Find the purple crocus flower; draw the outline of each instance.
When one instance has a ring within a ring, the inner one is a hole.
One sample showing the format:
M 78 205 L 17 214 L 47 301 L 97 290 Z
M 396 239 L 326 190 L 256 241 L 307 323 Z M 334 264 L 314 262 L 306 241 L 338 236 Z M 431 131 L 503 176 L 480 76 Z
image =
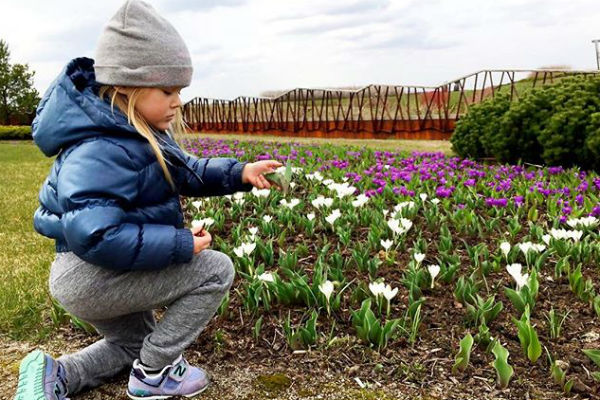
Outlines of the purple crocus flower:
M 506 198 L 498 198 L 500 199 L 492 198 L 486 198 L 485 203 L 486 201 L 486 205 L 490 206 L 501 207 L 506 207 L 508 202 Z
M 548 171 L 549 175 L 556 175 L 561 173 L 564 171 L 562 166 L 558 166 L 554 167 L 548 167 Z
M 468 179 L 462 184 L 466 187 L 471 187 L 476 185 L 476 180 L 472 178 L 470 179 Z
M 436 196 L 444 198 L 447 198 L 451 196 L 455 188 L 456 187 L 452 186 L 448 188 L 441 186 L 436 189 Z
M 519 206 L 523 205 L 524 201 L 524 197 L 522 196 L 514 196 L 513 200 L 514 200 L 516 206 L 517 204 L 518 208 Z

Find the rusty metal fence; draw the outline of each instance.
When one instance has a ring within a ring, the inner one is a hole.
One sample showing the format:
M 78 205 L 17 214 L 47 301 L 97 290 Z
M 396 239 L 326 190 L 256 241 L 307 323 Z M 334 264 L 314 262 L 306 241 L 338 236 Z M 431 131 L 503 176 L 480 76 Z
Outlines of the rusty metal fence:
M 598 74 L 600 71 L 542 70 L 483 70 L 433 87 L 408 85 L 369 85 L 356 90 L 317 88 L 295 88 L 275 97 L 238 97 L 232 100 L 213 99 L 198 97 L 186 103 L 183 108 L 185 121 L 195 132 L 243 133 L 307 137 L 447 139 L 451 136 L 456 122 L 472 105 L 503 92 L 513 99 L 534 88 L 554 83 L 566 76 Z

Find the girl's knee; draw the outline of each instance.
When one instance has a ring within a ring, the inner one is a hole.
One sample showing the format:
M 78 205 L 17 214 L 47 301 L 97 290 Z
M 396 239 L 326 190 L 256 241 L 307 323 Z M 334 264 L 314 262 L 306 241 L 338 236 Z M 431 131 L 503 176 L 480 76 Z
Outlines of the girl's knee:
M 204 253 L 205 260 L 218 277 L 220 282 L 230 287 L 233 282 L 235 275 L 235 270 L 233 262 L 231 258 L 226 254 L 222 252 L 210 249 L 207 249 L 198 254 L 202 255 Z

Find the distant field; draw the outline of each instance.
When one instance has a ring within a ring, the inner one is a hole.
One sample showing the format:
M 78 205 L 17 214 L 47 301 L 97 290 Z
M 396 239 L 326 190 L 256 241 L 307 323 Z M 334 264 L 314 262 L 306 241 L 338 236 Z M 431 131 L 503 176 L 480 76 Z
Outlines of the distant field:
M 336 143 L 353 146 L 365 146 L 369 148 L 390 151 L 403 151 L 410 152 L 415 151 L 442 152 L 447 155 L 453 155 L 450 142 L 442 140 L 399 140 L 393 139 L 385 140 L 349 139 L 333 139 L 335 145 Z M 303 143 L 326 144 L 331 143 L 332 139 L 283 137 L 266 135 L 238 134 L 216 133 L 192 133 L 179 138 L 187 138 L 206 137 L 229 140 L 272 142 L 294 142 Z

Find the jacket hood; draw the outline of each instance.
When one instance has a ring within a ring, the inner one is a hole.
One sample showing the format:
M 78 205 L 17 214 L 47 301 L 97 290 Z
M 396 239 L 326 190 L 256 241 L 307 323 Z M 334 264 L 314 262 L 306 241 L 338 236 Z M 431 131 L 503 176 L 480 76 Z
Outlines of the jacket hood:
M 60 150 L 86 138 L 108 133 L 112 135 L 139 135 L 133 126 L 129 124 L 126 116 L 115 106 L 113 111 L 109 102 L 98 98 L 98 92 L 100 85 L 96 82 L 94 68 L 94 60 L 84 57 L 72 59 L 63 69 L 44 94 L 36 110 L 36 116 L 32 124 L 32 132 L 33 140 L 46 156 L 50 157 L 58 154 Z

